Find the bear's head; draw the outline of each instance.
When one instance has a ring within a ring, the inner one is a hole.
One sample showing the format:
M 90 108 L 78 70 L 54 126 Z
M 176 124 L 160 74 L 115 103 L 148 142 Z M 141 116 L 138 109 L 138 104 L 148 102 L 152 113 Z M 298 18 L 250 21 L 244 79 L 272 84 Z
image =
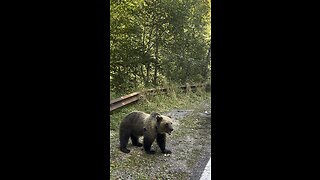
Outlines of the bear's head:
M 157 125 L 157 129 L 158 133 L 162 134 L 164 133 L 168 133 L 170 135 L 173 130 L 171 117 L 170 116 L 166 116 L 158 114 L 156 115 Z

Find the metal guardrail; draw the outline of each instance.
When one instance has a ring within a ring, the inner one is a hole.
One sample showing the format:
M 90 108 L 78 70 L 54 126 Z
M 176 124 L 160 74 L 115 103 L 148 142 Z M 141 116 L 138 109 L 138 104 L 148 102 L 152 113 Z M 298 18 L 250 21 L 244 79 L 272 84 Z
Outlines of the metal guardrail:
M 154 95 L 160 93 L 165 93 L 169 90 L 166 88 L 158 88 L 156 89 L 149 89 L 143 92 L 135 92 L 110 101 L 110 112 L 114 110 L 129 104 L 135 102 L 139 100 L 143 93 Z M 204 87 L 207 89 L 208 86 L 211 86 L 208 84 L 190 85 L 186 84 L 188 85 L 177 87 L 179 88 L 186 91 L 194 91 L 199 87 Z
M 110 101 L 110 112 L 121 107 L 131 103 L 139 100 L 141 92 L 136 92 L 132 93 Z

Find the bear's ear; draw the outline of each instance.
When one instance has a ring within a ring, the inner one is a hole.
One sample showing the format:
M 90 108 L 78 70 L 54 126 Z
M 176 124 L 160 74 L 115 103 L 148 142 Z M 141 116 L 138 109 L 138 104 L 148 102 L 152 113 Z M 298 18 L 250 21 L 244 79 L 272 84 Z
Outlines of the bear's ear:
M 151 116 L 156 118 L 156 117 L 160 115 L 160 114 L 156 112 L 153 112 L 152 111 Z
M 157 122 L 162 122 L 160 121 L 164 118 L 160 116 L 162 115 L 158 115 L 156 116 Z

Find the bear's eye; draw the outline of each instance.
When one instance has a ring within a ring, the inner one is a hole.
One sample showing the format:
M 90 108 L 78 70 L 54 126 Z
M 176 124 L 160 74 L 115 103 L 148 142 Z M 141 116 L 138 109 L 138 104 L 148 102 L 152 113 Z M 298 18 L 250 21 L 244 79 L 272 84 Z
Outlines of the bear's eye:
M 167 124 L 166 122 L 166 126 L 169 126 L 168 122 Z

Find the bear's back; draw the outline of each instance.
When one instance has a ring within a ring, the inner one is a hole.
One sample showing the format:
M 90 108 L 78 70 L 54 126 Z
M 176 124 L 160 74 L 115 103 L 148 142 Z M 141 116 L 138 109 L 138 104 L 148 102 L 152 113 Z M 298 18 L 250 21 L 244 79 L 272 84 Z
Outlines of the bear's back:
M 120 125 L 120 129 L 127 131 L 132 131 L 130 132 L 136 135 L 141 136 L 143 135 L 143 133 L 144 121 L 150 116 L 149 114 L 139 111 L 136 111 L 129 113 L 123 120 Z

